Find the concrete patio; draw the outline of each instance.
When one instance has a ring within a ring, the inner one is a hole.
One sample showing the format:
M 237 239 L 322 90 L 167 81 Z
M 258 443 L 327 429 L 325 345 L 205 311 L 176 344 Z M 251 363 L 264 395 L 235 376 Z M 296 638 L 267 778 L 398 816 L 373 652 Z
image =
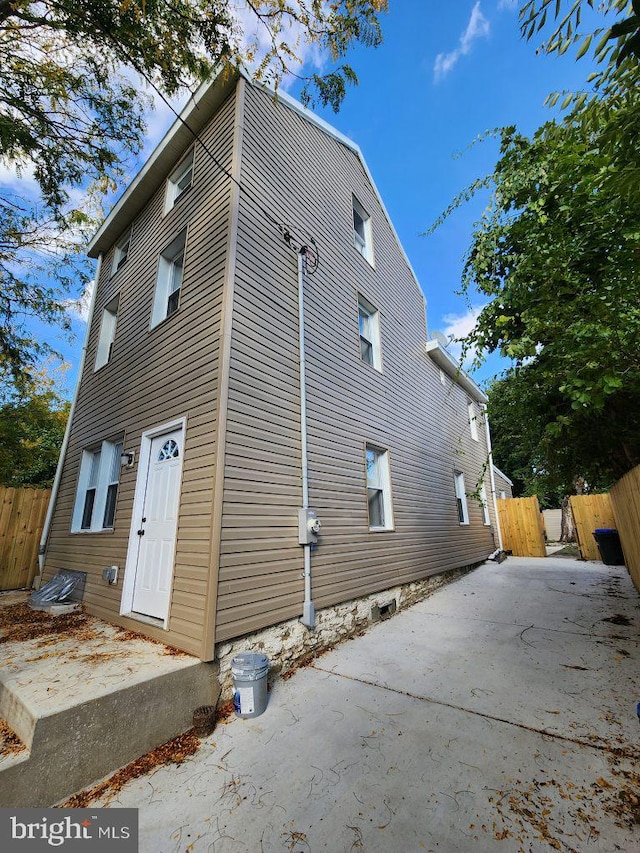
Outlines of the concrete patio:
M 0 722 L 5 721 L 0 732 L 0 807 L 48 806 L 191 727 L 194 707 L 215 702 L 219 693 L 215 668 L 192 657 L 78 612 L 55 618 L 32 613 L 24 603 L 29 595 L 26 591 L 0 594 Z
M 603 853 L 640 850 L 640 790 L 637 703 L 640 698 L 640 600 L 625 569 L 558 558 L 532 560 L 511 558 L 501 565 L 489 563 L 423 601 L 321 657 L 286 680 L 276 680 L 265 715 L 253 720 L 234 719 L 218 727 L 196 754 L 177 767 L 168 766 L 126 784 L 117 794 L 93 802 L 97 804 L 140 809 L 141 853 L 234 853 L 326 851 L 330 853 L 420 851 L 525 853 L 550 850 Z

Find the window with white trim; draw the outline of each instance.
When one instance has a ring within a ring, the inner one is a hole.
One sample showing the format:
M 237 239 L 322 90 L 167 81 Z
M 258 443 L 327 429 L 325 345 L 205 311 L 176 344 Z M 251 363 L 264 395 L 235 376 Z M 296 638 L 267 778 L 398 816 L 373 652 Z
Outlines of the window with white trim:
M 373 252 L 371 222 L 370 216 L 354 196 L 353 199 L 353 213 L 354 245 L 360 253 L 369 263 L 373 265 Z
M 165 213 L 169 211 L 175 204 L 178 199 L 191 187 L 193 180 L 194 150 L 192 149 L 176 168 L 168 178 L 165 205 Z
M 177 311 L 179 305 L 180 293 L 182 285 L 186 235 L 184 230 L 164 251 L 160 256 L 151 325 L 156 325 Z
M 483 519 L 483 523 L 485 526 L 489 526 L 491 522 L 489 513 L 487 495 L 486 487 L 483 482 L 480 489 L 480 499 Z
M 469 525 L 469 518 L 464 476 L 461 472 L 456 472 L 454 476 L 455 480 L 455 490 L 459 523 L 462 525 Z
M 109 362 L 111 358 L 116 331 L 119 302 L 119 295 L 111 300 L 103 309 L 94 370 L 97 370 Z
M 468 402 L 468 415 L 470 427 L 471 438 L 475 441 L 479 441 L 479 437 L 477 421 L 477 417 L 476 408 L 472 402 Z
M 379 312 L 369 301 L 359 294 L 358 299 L 360 350 L 362 360 L 377 370 L 382 372 L 379 317 Z
M 393 518 L 388 451 L 367 444 L 366 449 L 366 472 L 369 530 L 387 530 L 393 528 Z
M 114 522 L 123 447 L 122 440 L 104 441 L 94 448 L 83 450 L 72 522 L 72 532 L 95 532 L 113 528 Z
M 132 228 L 131 228 L 122 235 L 115 245 L 112 269 L 112 276 L 121 268 L 128 258 L 131 244 L 132 232 Z

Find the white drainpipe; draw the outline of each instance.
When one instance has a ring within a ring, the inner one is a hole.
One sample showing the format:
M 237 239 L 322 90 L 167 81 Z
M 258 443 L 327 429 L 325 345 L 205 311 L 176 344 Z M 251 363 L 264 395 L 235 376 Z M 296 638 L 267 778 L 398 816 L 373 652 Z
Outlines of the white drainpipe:
M 302 489 L 302 510 L 309 510 L 309 488 L 308 465 L 307 435 L 306 386 L 305 340 L 304 277 L 306 259 L 306 254 L 304 246 L 298 254 L 298 300 L 300 401 Z M 304 544 L 304 575 L 305 597 L 303 607 L 302 623 L 307 627 L 312 628 L 315 624 L 315 611 L 312 599 L 311 552 L 311 544 Z
M 90 330 L 91 328 L 102 261 L 102 253 L 100 253 L 96 267 L 93 292 L 91 298 L 84 343 L 81 353 L 78 376 L 70 409 L 53 484 L 40 542 L 38 555 L 39 571 L 41 576 L 43 571 L 48 538 L 61 479 L 63 466 L 68 446 L 71 427 L 83 374 L 85 360 Z
M 486 405 L 483 405 L 483 411 L 485 423 L 488 459 L 490 474 L 491 489 L 495 515 L 499 549 L 501 552 L 503 549 L 503 543 L 498 512 L 495 479 L 493 464 L 492 448 L 488 415 Z

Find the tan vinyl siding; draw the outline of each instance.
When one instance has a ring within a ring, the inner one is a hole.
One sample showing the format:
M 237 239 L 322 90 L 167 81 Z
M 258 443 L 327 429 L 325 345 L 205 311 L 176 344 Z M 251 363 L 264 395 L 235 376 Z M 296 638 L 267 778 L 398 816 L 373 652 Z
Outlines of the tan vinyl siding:
M 319 546 L 312 553 L 314 603 L 318 608 L 484 559 L 495 548 L 492 530 L 483 525 L 480 504 L 468 498 L 470 525 L 458 524 L 454 471 L 464 472 L 467 491 L 475 491 L 487 454 L 483 422 L 478 421 L 479 442 L 472 441 L 468 420 L 468 396 L 456 385 L 441 386 L 439 371 L 427 355 L 423 296 L 411 273 L 357 155 L 286 106 L 247 85 L 243 136 L 240 210 L 230 371 L 225 479 L 216 640 L 228 639 L 301 614 L 303 598 L 303 550 L 297 542 L 297 510 L 301 502 L 297 318 L 297 258 L 273 223 L 263 216 L 258 206 L 264 206 L 300 240 L 314 236 L 320 249 L 320 267 L 306 283 L 307 378 L 311 506 L 318 510 L 323 526 Z M 365 447 L 368 442 L 389 451 L 395 530 L 369 532 L 365 480 Z M 357 301 L 360 292 L 379 312 L 383 373 L 360 360 Z M 375 268 L 353 246 L 352 194 L 371 217 Z
M 89 612 L 150 635 L 198 655 L 202 653 L 205 598 L 210 580 L 210 544 L 215 454 L 220 318 L 226 267 L 231 183 L 197 143 L 193 185 L 167 214 L 163 214 L 166 182 L 160 176 L 156 193 L 134 222 L 129 257 L 115 275 L 111 274 L 113 249 L 104 256 L 84 371 L 46 557 L 46 575 L 66 566 L 89 572 L 85 599 Z M 183 417 L 186 421 L 181 497 L 169 625 L 167 631 L 118 616 L 134 497 L 142 432 Z M 136 451 L 136 466 L 122 469 L 113 532 L 70 534 L 82 448 L 123 433 L 126 451 Z M 150 324 L 160 254 L 179 233 L 187 227 L 184 273 L 178 312 L 153 328 Z M 204 143 L 226 169 L 232 160 L 235 101 L 231 96 L 201 134 Z M 97 372 L 93 372 L 102 310 L 117 292 L 120 296 L 116 333 L 111 360 Z M 111 588 L 100 579 L 102 566 L 119 565 L 121 570 L 118 585 Z

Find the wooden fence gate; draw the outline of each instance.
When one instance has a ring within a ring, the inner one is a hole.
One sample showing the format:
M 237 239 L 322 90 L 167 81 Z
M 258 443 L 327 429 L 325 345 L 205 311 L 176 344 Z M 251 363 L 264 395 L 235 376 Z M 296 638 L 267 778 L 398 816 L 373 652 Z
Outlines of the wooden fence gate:
M 0 487 L 0 590 L 16 589 L 30 587 L 38 570 L 38 549 L 51 492 L 50 490 L 28 489 L 19 489 Z
M 636 587 L 640 593 L 640 465 L 628 473 L 614 485 L 610 492 L 616 522 L 613 526 L 618 529 L 625 557 L 626 564 L 632 579 Z
M 502 499 L 497 501 L 498 510 L 504 549 L 512 552 L 514 556 L 535 557 L 546 557 L 546 548 L 544 532 L 544 524 L 537 497 L 533 496 L 528 498 L 516 498 Z
M 593 532 L 599 528 L 616 528 L 616 524 L 610 494 L 601 494 L 570 496 L 570 503 L 576 530 L 576 535 L 582 559 L 600 561 L 601 557 Z

